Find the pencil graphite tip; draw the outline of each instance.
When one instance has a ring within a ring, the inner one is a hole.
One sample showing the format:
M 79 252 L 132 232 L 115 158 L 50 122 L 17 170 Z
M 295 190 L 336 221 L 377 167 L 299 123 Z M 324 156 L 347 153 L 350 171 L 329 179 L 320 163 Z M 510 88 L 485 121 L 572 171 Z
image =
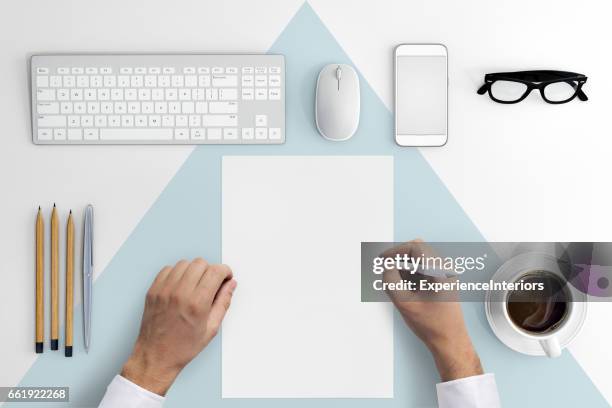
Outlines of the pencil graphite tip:
M 72 210 L 70 208 L 69 214 L 71 215 L 72 214 Z
M 54 209 L 56 206 L 55 202 L 53 205 Z
M 38 210 L 40 211 L 41 210 L 41 206 L 39 204 Z

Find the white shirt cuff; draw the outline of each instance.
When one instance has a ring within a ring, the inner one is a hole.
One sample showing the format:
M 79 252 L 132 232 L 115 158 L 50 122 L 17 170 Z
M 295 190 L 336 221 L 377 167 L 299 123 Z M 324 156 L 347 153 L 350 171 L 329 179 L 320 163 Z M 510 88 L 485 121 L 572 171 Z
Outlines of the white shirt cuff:
M 495 380 L 494 374 L 489 373 L 487 374 L 473 376 L 437 384 L 437 395 L 439 408 L 497 408 L 501 407 L 499 396 Z
M 99 408 L 161 408 L 164 401 L 164 397 L 151 392 L 139 386 L 117 374 L 107 388 L 105 395 L 100 403 Z

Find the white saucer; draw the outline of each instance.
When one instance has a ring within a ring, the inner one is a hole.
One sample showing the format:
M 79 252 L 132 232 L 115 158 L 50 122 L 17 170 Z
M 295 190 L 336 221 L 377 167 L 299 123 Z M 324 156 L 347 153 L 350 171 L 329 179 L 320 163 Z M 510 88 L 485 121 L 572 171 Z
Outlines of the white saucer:
M 501 342 L 511 349 L 527 355 L 538 356 L 544 356 L 545 353 L 537 339 L 524 336 L 518 333 L 518 329 L 513 325 L 507 317 L 506 306 L 506 294 L 488 291 L 486 295 L 485 302 L 485 310 L 487 318 L 492 330 Z M 526 253 L 517 256 L 504 263 L 491 279 L 495 282 L 503 281 L 510 282 L 527 272 L 540 269 L 551 271 L 557 267 L 557 259 L 547 254 Z M 586 318 L 587 308 L 587 298 L 585 294 L 568 285 L 574 300 L 578 300 L 571 303 L 571 315 L 555 335 L 562 349 L 569 345 L 579 332 Z

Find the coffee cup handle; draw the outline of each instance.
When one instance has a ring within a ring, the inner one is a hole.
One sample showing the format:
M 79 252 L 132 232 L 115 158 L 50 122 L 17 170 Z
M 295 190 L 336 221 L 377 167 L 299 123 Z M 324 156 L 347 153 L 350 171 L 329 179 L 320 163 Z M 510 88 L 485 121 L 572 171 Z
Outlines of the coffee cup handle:
M 553 358 L 559 357 L 561 354 L 561 348 L 559 342 L 556 337 L 550 337 L 539 341 L 542 348 L 548 357 Z

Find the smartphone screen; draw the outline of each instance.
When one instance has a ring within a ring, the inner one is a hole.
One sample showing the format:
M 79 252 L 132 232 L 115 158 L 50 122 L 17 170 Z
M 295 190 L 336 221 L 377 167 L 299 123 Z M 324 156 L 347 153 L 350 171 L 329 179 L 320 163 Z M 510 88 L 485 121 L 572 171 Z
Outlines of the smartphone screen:
M 447 60 L 445 56 L 435 56 L 401 55 L 396 57 L 396 133 L 400 135 L 418 135 L 422 136 L 431 135 L 446 135 L 447 131 Z

